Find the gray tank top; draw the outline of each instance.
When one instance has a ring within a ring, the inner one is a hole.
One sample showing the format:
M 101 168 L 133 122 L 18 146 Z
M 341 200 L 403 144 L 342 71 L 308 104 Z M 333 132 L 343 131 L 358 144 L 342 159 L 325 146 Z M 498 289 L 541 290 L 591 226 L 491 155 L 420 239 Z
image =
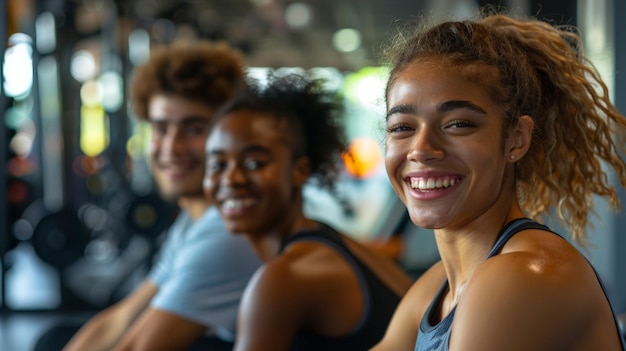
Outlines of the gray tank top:
M 448 347 L 456 306 L 438 323 L 432 324 L 433 316 L 441 302 L 448 288 L 448 282 L 446 279 L 441 287 L 422 318 L 414 351 L 448 351 Z M 496 242 L 486 257 L 489 258 L 497 254 L 508 240 L 514 235 L 522 230 L 531 229 L 538 229 L 548 231 L 554 233 L 547 227 L 527 218 L 519 218 L 508 223 L 503 229 Z M 617 320 L 613 310 L 613 314 L 623 350 L 626 350 L 625 344 L 621 334 Z M 596 272 L 597 278 L 606 297 L 606 290 L 600 278 Z

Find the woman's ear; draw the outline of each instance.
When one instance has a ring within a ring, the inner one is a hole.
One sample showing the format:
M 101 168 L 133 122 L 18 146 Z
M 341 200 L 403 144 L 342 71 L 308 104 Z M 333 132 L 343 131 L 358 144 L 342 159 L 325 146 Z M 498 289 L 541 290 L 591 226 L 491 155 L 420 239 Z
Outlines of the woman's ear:
M 311 174 L 311 163 L 309 157 L 301 156 L 295 160 L 293 169 L 293 173 L 292 175 L 294 184 L 300 187 L 304 186 Z
M 525 115 L 519 118 L 516 126 L 509 138 L 508 149 L 508 153 L 507 157 L 509 162 L 513 163 L 516 162 L 525 155 L 530 147 L 534 125 L 532 117 Z

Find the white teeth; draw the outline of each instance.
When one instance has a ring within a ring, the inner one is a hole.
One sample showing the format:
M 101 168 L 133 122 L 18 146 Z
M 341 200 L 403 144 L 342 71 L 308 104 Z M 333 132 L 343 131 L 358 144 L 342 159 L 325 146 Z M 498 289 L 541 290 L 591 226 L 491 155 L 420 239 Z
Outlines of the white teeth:
M 441 189 L 450 187 L 455 185 L 458 181 L 454 178 L 446 177 L 440 178 L 418 178 L 420 179 L 411 178 L 410 181 L 411 187 L 415 189 L 424 190 Z
M 255 201 L 252 199 L 228 199 L 223 202 L 223 207 L 226 209 L 238 209 L 252 205 Z
M 427 182 L 426 187 L 427 189 L 431 189 L 435 188 L 435 181 L 431 178 L 429 178 Z

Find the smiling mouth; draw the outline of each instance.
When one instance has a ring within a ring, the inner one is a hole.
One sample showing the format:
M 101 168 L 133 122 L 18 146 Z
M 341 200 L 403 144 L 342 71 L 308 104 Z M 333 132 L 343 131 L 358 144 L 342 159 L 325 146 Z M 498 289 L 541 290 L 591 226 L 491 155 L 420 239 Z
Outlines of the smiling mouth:
M 461 177 L 455 176 L 446 176 L 444 177 L 437 177 L 415 178 L 410 178 L 409 180 L 411 188 L 419 190 L 434 190 L 445 189 L 451 187 L 460 182 Z
M 159 170 L 164 173 L 176 176 L 177 175 L 181 175 L 189 173 L 194 168 L 190 165 L 186 165 L 178 164 L 167 163 L 169 164 L 159 164 L 158 167 Z
M 252 206 L 252 205 L 256 203 L 256 201 L 257 200 L 248 198 L 249 199 L 228 199 L 222 202 L 222 208 L 225 210 L 237 210 Z

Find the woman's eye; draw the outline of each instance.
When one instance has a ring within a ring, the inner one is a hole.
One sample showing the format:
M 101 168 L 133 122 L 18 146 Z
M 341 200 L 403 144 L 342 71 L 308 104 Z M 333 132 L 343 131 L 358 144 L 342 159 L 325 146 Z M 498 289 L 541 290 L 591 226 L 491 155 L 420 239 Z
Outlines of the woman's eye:
M 465 120 L 456 120 L 449 122 L 446 126 L 446 127 L 451 128 L 466 128 L 473 127 L 477 126 L 473 123 Z
M 245 163 L 245 168 L 249 170 L 255 170 L 261 168 L 264 164 L 265 163 L 257 160 L 246 160 Z
M 386 132 L 389 133 L 396 133 L 400 132 L 409 131 L 413 129 L 407 125 L 403 124 L 396 124 L 398 125 L 394 125 L 388 126 Z
M 208 161 L 206 167 L 206 171 L 209 172 L 214 173 L 224 169 L 225 165 L 225 162 L 217 161 Z

